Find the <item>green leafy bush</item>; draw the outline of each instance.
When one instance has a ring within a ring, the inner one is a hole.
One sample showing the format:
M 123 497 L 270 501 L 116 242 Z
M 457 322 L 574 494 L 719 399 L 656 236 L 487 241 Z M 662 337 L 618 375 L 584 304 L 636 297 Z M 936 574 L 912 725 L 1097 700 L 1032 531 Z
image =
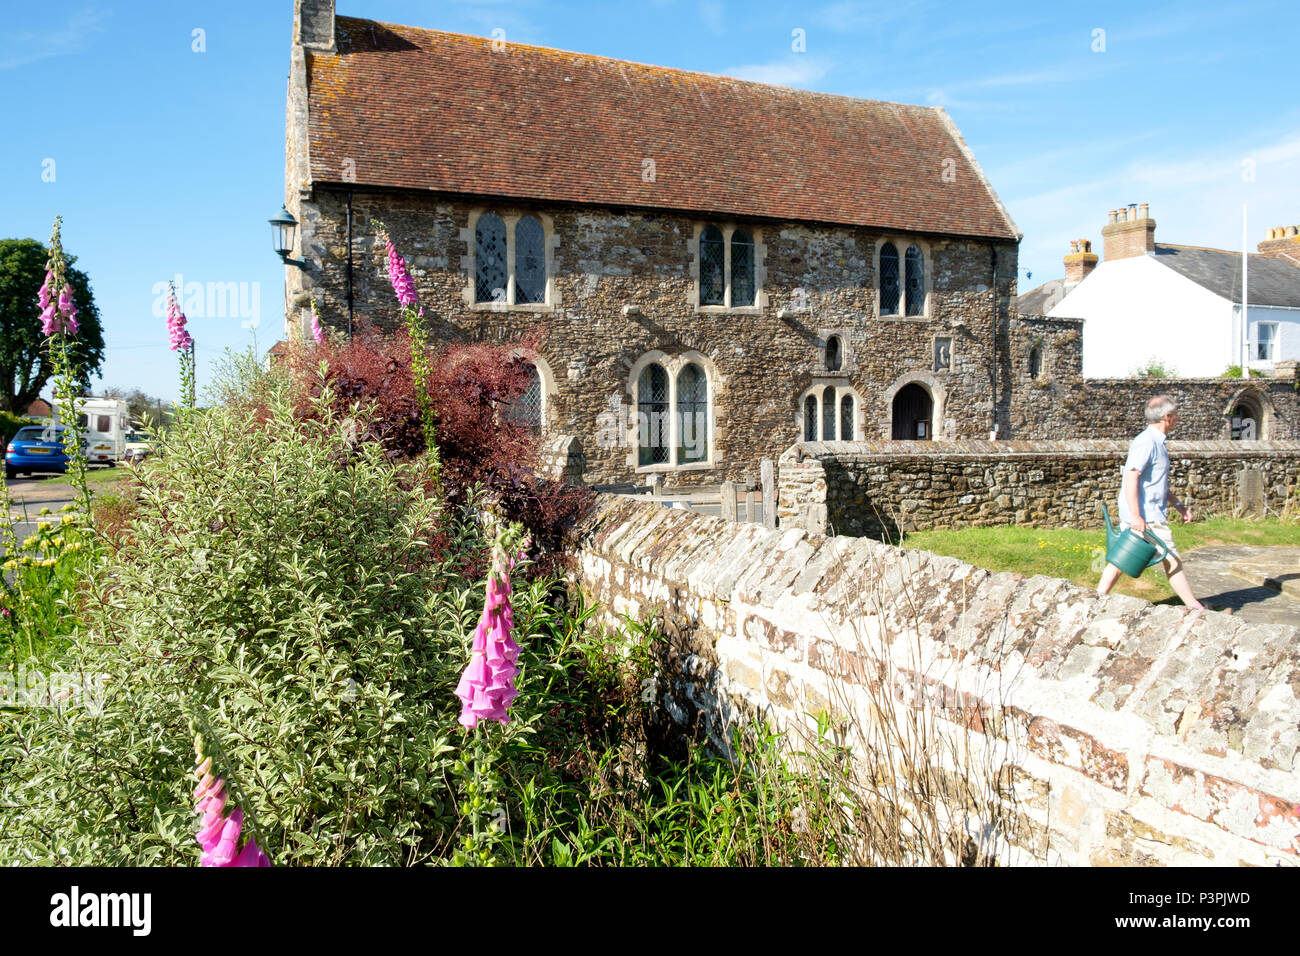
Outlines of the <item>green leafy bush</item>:
M 1152 356 L 1132 371 L 1131 377 L 1158 379 L 1167 379 L 1177 377 L 1177 370 L 1171 365 L 1156 357 Z
M 440 858 L 455 836 L 457 796 L 448 778 L 459 703 L 453 693 L 483 595 L 482 582 L 465 579 L 461 569 L 486 546 L 478 523 L 453 516 L 420 492 L 419 465 L 396 465 L 325 407 L 309 421 L 297 417 L 287 386 L 261 381 L 257 415 L 243 402 L 213 409 L 165 437 L 165 468 L 144 469 L 132 519 L 92 576 L 95 591 L 84 607 L 85 625 L 66 667 L 104 682 L 102 710 L 75 699 L 59 710 L 0 711 L 0 862 L 191 865 L 196 862 L 190 747 L 196 725 L 216 749 L 216 766 L 247 815 L 246 829 L 278 864 L 404 864 Z

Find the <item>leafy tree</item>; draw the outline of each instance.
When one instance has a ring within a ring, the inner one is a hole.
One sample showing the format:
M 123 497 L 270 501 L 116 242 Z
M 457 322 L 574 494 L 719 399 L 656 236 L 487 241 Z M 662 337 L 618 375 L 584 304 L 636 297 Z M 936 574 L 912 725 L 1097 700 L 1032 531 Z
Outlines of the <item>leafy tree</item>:
M 41 329 L 37 297 L 44 279 L 48 250 L 43 243 L 32 239 L 2 239 L 0 243 L 0 409 L 22 414 L 39 395 L 54 371 Z M 67 278 L 73 289 L 80 330 L 70 349 L 72 359 L 80 372 L 79 386 L 88 391 L 91 376 L 99 371 L 104 359 L 104 343 L 99 313 L 94 301 L 89 280 L 85 273 L 71 266 L 77 257 L 68 255 Z

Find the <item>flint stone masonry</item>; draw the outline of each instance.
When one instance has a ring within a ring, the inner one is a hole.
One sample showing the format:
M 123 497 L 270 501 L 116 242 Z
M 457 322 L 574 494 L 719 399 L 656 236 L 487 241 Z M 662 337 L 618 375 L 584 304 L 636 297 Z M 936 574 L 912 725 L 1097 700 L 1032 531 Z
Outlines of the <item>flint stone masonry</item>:
M 1271 378 L 1083 379 L 1082 374 L 1083 320 L 1020 314 L 1010 322 L 1010 369 L 1003 368 L 1004 379 L 1000 394 L 1010 394 L 1009 429 L 999 437 L 1016 440 L 1063 440 L 1077 438 L 1128 440 L 1146 425 L 1143 412 L 1148 399 L 1167 393 L 1179 404 L 1178 438 L 1185 441 L 1231 439 L 1232 412 L 1241 405 L 1258 413 L 1260 430 L 1255 437 L 1262 440 L 1300 440 L 1300 400 L 1295 369 L 1280 362 Z M 1040 375 L 1031 375 L 1030 356 L 1038 349 L 1042 365 Z
M 844 535 L 897 539 L 899 531 L 1014 524 L 1047 527 L 1100 528 L 1097 504 L 1104 503 L 1116 520 L 1118 492 L 1129 442 L 1080 440 L 1049 442 L 961 442 L 801 443 L 786 451 L 779 460 L 779 524 Z M 1199 514 L 1280 513 L 1300 480 L 1300 442 L 1168 441 L 1174 493 Z
M 666 637 L 663 705 L 683 723 L 700 723 L 716 742 L 726 740 L 729 724 L 757 712 L 788 729 L 852 702 L 858 714 L 869 713 L 870 682 L 886 674 L 901 708 L 928 709 L 944 732 L 964 737 L 1016 784 L 1006 807 L 1034 837 L 1001 849 L 1002 862 L 1080 865 L 1295 865 L 1300 862 L 1300 700 L 1300 630 L 1251 624 L 1222 614 L 1156 606 L 1125 596 L 1102 598 L 1058 579 L 989 572 L 947 557 L 893 548 L 869 539 L 832 538 L 799 530 L 770 530 L 601 494 L 593 510 L 572 533 L 578 587 L 601 605 L 610 624 L 618 613 L 660 622 Z

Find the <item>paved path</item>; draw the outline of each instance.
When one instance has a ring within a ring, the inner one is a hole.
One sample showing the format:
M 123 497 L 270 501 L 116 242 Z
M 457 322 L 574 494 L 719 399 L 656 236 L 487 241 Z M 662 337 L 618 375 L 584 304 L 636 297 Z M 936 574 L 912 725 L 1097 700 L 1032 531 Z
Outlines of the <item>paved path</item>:
M 1287 624 L 1300 627 L 1300 548 L 1233 545 L 1214 545 L 1195 549 L 1184 554 L 1187 575 L 1198 598 L 1208 606 L 1233 609 L 1234 614 L 1253 623 Z

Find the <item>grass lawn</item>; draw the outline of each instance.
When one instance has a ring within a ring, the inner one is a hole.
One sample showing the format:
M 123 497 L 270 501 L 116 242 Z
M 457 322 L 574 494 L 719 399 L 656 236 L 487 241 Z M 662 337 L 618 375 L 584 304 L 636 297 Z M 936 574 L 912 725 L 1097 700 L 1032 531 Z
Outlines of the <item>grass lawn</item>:
M 1045 529 L 1003 526 L 909 533 L 903 546 L 959 558 L 977 566 L 997 571 L 1012 571 L 1028 575 L 1041 574 L 1060 578 L 1094 589 L 1105 563 L 1105 530 Z M 1199 546 L 1224 544 L 1300 546 L 1300 523 L 1287 523 L 1274 519 L 1250 520 L 1221 517 L 1179 525 L 1175 512 L 1170 513 L 1174 538 L 1180 552 L 1184 554 Z M 1180 603 L 1173 593 L 1160 566 L 1146 570 L 1138 580 L 1122 575 L 1114 590 L 1154 602 Z

